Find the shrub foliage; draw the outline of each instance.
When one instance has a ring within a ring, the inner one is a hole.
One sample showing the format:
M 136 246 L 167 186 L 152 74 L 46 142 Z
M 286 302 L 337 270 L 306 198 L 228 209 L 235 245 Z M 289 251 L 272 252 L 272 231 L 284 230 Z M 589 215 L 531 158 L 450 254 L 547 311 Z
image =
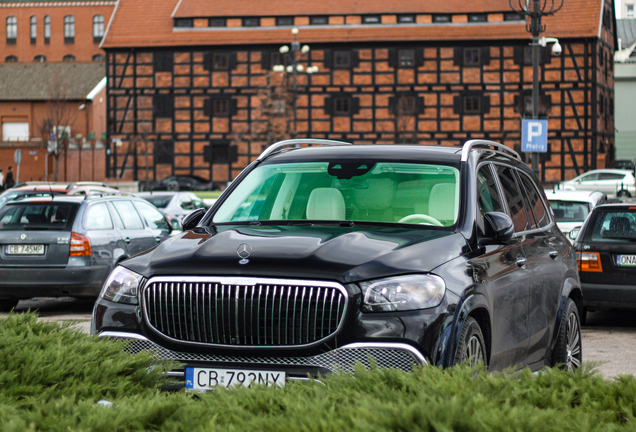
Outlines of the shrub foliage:
M 173 365 L 159 362 L 149 354 L 129 355 L 124 352 L 124 344 L 88 336 L 63 325 L 39 322 L 35 313 L 12 314 L 0 324 L 0 431 L 44 430 L 61 431 L 126 431 L 157 430 L 194 432 L 217 430 L 240 431 L 518 431 L 611 431 L 636 430 L 636 382 L 631 375 L 605 381 L 595 369 L 586 366 L 573 373 L 554 369 L 535 375 L 527 371 L 498 374 L 489 373 L 483 369 L 422 367 L 413 373 L 389 370 L 357 368 L 354 378 L 346 374 L 323 377 L 321 382 L 291 382 L 283 389 L 259 386 L 251 389 L 216 390 L 203 394 L 158 391 L 164 371 Z M 104 406 L 97 402 L 106 398 L 113 406 Z

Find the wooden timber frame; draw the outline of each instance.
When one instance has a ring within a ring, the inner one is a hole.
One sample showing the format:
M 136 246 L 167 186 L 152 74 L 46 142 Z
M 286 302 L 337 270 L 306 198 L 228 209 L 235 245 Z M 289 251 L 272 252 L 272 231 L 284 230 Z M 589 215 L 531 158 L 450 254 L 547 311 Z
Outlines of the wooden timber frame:
M 532 66 L 526 62 L 529 40 L 456 42 L 452 44 L 426 43 L 380 43 L 314 44 L 302 64 L 319 66 L 318 74 L 298 76 L 297 112 L 299 137 L 334 139 L 355 143 L 395 143 L 403 132 L 398 130 L 396 99 L 406 94 L 415 98 L 415 109 L 407 114 L 408 136 L 413 143 L 460 146 L 469 139 L 487 139 L 503 143 L 520 152 L 521 118 L 531 116 L 526 105 L 532 84 Z M 268 142 L 245 139 L 245 132 L 261 120 L 256 113 L 258 92 L 265 84 L 272 65 L 270 60 L 280 45 L 238 46 L 116 49 L 107 49 L 107 105 L 108 145 L 107 172 L 109 176 L 140 180 L 149 172 L 153 180 L 174 174 L 192 174 L 222 182 L 231 180 L 259 155 Z M 549 119 L 549 152 L 541 156 L 541 180 L 546 185 L 571 178 L 588 170 L 612 165 L 614 144 L 614 26 L 610 23 L 597 38 L 577 39 L 559 38 L 563 53 L 554 57 L 548 48 L 543 52 L 541 66 L 541 116 Z M 335 98 L 349 99 L 350 113 L 335 114 L 332 104 Z M 351 60 L 348 67 L 335 67 L 333 60 L 335 51 L 348 52 Z M 216 53 L 227 54 L 227 68 L 216 70 L 209 59 Z M 228 111 L 216 116 L 210 106 L 217 99 L 227 100 Z M 479 64 L 465 65 L 465 51 L 478 49 Z M 414 62 L 400 65 L 400 52 L 414 50 Z M 148 143 L 143 148 L 132 144 L 141 140 Z

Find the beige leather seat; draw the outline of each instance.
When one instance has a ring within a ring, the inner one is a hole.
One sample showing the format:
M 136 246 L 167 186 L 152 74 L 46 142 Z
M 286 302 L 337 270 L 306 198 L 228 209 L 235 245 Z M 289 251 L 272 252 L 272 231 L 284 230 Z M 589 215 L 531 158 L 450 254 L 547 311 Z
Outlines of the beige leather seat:
M 456 219 L 458 210 L 456 207 L 457 203 L 456 194 L 456 185 L 452 183 L 442 183 L 434 185 L 431 190 L 428 209 L 428 214 L 439 221 L 447 221 L 454 222 Z
M 307 206 L 307 220 L 345 220 L 345 213 L 346 215 L 344 198 L 339 190 L 334 188 L 316 188 L 310 194 Z

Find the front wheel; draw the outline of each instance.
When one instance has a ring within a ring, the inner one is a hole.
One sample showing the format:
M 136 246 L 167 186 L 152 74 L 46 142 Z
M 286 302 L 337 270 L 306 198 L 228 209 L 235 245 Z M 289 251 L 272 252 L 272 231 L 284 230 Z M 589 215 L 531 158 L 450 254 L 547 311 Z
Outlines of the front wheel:
M 577 307 L 572 299 L 567 299 L 556 342 L 552 356 L 552 366 L 560 365 L 558 366 L 565 370 L 576 370 L 580 365 L 582 361 L 582 349 L 580 320 Z
M 467 317 L 462 326 L 454 360 L 454 365 L 466 363 L 472 368 L 480 362 L 483 362 L 487 367 L 487 360 L 486 347 L 481 329 L 478 323 L 474 318 L 469 316 Z

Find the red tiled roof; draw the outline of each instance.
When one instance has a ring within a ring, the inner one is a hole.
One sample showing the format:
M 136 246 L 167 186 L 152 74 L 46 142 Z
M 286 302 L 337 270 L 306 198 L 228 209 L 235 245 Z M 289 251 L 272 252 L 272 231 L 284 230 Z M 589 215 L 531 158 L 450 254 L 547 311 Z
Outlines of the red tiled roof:
M 338 15 L 417 13 L 427 14 L 440 13 L 459 13 L 498 12 L 509 11 L 508 1 L 494 0 L 446 0 L 442 1 L 410 0 L 364 0 L 360 1 L 334 0 L 307 1 L 303 0 L 274 0 L 270 1 L 262 0 L 182 0 L 176 9 L 174 17 L 205 17 L 218 16 L 222 17 L 239 16 L 277 16 Z
M 466 1 L 450 0 L 430 2 L 410 0 L 385 1 L 382 9 L 380 0 L 369 0 L 354 2 L 360 6 L 352 6 L 352 2 L 337 0 L 326 0 L 312 4 L 295 0 L 280 0 L 268 2 L 261 0 L 207 0 L 182 0 L 178 7 L 179 0 L 119 0 L 101 48 L 255 44 L 270 44 L 287 43 L 291 39 L 290 28 L 255 27 L 243 28 L 173 28 L 173 13 L 175 9 L 179 16 L 196 17 L 206 17 L 223 16 L 233 10 L 233 16 L 245 16 L 256 11 L 266 10 L 261 16 L 275 17 L 279 10 L 284 10 L 287 15 L 306 16 L 310 13 L 336 15 L 374 13 L 420 13 L 455 13 L 502 12 L 509 11 L 508 0 L 480 0 Z M 523 23 L 502 21 L 489 23 L 396 25 L 343 25 L 330 28 L 307 26 L 300 26 L 299 38 L 305 43 L 337 42 L 418 41 L 491 40 L 528 39 L 530 36 Z M 576 2 L 566 0 L 562 9 L 553 16 L 544 17 L 543 22 L 547 28 L 543 36 L 565 38 L 598 37 L 603 0 L 580 0 Z M 324 8 L 329 4 L 330 10 Z

